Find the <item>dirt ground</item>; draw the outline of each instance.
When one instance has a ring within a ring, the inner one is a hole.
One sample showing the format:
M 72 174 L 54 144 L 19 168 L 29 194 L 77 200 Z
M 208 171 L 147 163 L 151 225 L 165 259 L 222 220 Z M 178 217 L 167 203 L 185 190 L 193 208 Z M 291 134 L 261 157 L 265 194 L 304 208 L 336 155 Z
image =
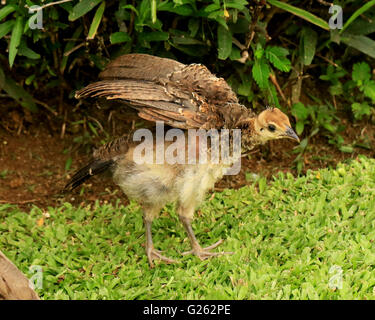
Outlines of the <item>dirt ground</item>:
M 0 130 L 0 203 L 8 203 L 15 204 L 26 210 L 34 205 L 43 208 L 50 206 L 57 206 L 67 201 L 76 205 L 98 201 L 102 202 L 115 202 L 118 198 L 126 204 L 128 200 L 111 180 L 109 176 L 94 177 L 84 184 L 84 193 L 80 188 L 67 195 L 61 191 L 72 173 L 90 159 L 90 152 L 95 145 L 99 146 L 103 136 L 100 132 L 98 136 L 82 138 L 82 128 L 75 128 L 76 124 L 73 119 L 62 121 L 53 119 L 53 115 L 37 119 L 22 111 L 13 108 L 1 113 Z M 252 151 L 247 157 L 243 158 L 240 175 L 234 176 L 229 176 L 217 183 L 216 190 L 221 190 L 226 187 L 238 188 L 252 182 L 249 176 L 254 173 L 270 177 L 279 171 L 297 174 L 295 159 L 297 154 L 292 151 L 296 144 L 292 141 L 286 141 L 271 142 Z M 360 154 L 364 154 L 370 157 L 375 157 L 375 151 L 356 147 L 354 153 L 342 153 L 334 146 L 328 143 L 326 138 L 318 136 L 311 139 L 307 151 L 303 157 L 305 170 L 330 166 L 334 167 L 339 162 L 349 158 L 355 158 Z M 342 134 L 346 142 L 359 141 L 366 139 L 375 145 L 375 127 L 369 123 L 358 123 L 354 124 L 347 122 L 345 130 Z M 119 115 L 116 119 L 122 123 L 111 134 L 116 135 L 127 126 L 134 125 L 134 119 L 125 115 Z

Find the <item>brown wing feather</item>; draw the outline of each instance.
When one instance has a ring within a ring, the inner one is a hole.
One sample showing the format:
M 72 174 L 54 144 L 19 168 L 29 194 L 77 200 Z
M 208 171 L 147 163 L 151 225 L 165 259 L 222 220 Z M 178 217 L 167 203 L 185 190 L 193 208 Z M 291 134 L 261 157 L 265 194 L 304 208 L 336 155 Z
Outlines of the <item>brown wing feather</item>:
M 175 98 L 167 93 L 163 86 L 149 82 L 130 80 L 104 80 L 89 85 L 76 93 L 76 97 L 80 98 L 91 97 L 105 97 L 108 99 L 120 99 L 132 101 L 134 100 L 167 101 L 173 101 Z
M 222 78 L 218 78 L 209 71 L 204 65 L 198 64 L 192 64 L 187 66 L 186 66 L 181 70 L 174 72 L 170 78 L 171 83 L 178 83 L 186 90 L 200 95 L 206 99 L 208 103 L 223 105 L 227 103 L 238 103 L 237 97 L 225 80 Z
M 244 109 L 238 103 L 237 97 L 225 80 L 215 76 L 204 66 L 199 64 L 185 65 L 173 60 L 142 54 L 130 54 L 119 57 L 109 64 L 99 77 L 104 80 L 89 85 L 76 93 L 76 98 L 97 97 L 104 97 L 109 100 L 118 99 L 137 110 L 140 117 L 150 121 L 164 121 L 168 124 L 180 128 L 210 128 L 233 127 Z M 237 117 L 227 124 L 226 119 L 232 119 L 230 108 L 235 108 L 233 113 Z
M 99 74 L 99 78 L 103 80 L 118 79 L 129 79 L 140 80 L 157 81 L 160 79 L 167 78 L 168 75 L 174 72 L 182 69 L 185 65 L 174 60 L 166 58 L 162 58 L 145 54 L 129 54 L 118 57 L 107 65 L 104 71 Z

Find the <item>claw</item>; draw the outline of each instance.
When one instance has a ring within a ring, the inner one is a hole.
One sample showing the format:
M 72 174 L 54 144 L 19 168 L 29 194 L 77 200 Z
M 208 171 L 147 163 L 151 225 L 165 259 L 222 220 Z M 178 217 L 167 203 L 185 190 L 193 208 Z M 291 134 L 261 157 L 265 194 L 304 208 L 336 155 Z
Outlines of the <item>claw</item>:
M 194 246 L 192 250 L 185 252 L 182 253 L 182 255 L 193 254 L 195 255 L 203 261 L 211 257 L 226 254 L 234 254 L 234 252 L 211 252 L 208 250 L 214 249 L 224 242 L 223 241 L 221 238 L 220 240 L 213 244 L 205 248 L 202 248 L 200 245 Z
M 162 252 L 152 247 L 148 249 L 147 250 L 147 255 L 149 264 L 152 269 L 155 266 L 153 262 L 155 260 L 160 260 L 165 262 L 169 264 L 170 263 L 177 263 L 177 261 L 167 257 L 161 254 Z

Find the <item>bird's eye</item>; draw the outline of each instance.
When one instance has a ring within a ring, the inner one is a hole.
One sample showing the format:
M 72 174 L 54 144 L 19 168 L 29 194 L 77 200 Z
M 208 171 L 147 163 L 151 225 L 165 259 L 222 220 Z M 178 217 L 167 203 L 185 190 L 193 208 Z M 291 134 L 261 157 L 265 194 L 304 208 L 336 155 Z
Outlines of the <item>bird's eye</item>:
M 269 125 L 268 126 L 268 130 L 272 132 L 274 132 L 276 129 L 275 125 L 271 124 Z

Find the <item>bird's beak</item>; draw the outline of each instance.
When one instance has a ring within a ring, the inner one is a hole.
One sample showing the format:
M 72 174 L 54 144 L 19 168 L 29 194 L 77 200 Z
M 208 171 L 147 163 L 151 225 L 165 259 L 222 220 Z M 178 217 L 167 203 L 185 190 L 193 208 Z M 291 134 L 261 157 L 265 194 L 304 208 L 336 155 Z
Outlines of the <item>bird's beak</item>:
M 300 140 L 296 133 L 295 132 L 291 127 L 287 126 L 287 130 L 285 131 L 285 135 L 290 138 L 297 141 L 298 142 L 300 142 Z

